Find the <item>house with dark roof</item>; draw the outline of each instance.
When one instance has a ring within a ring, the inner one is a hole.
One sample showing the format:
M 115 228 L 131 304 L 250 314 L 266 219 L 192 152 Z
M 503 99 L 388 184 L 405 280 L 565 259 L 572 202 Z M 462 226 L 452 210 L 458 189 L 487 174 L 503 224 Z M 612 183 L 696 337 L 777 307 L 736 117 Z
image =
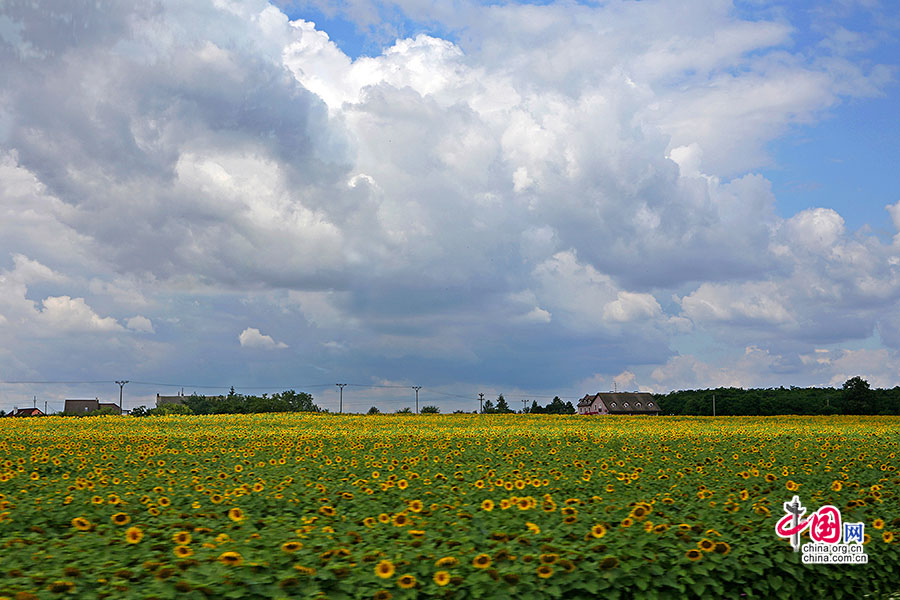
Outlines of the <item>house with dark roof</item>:
M 6 417 L 28 417 L 45 416 L 44 412 L 37 408 L 22 408 L 18 409 L 15 409 L 7 414 Z
M 120 406 L 114 403 L 108 403 L 100 402 L 98 398 L 92 399 L 66 399 L 65 402 L 64 412 L 68 414 L 89 414 L 102 409 L 110 409 L 116 414 L 123 414 Z
M 171 396 L 163 396 L 157 393 L 156 402 L 156 407 L 158 408 L 165 404 L 184 405 L 185 396 L 181 395 Z
M 607 393 L 599 393 L 592 395 L 586 395 L 578 402 L 577 409 L 579 415 L 658 415 L 660 411 L 659 407 L 652 394 L 645 392 L 611 392 Z

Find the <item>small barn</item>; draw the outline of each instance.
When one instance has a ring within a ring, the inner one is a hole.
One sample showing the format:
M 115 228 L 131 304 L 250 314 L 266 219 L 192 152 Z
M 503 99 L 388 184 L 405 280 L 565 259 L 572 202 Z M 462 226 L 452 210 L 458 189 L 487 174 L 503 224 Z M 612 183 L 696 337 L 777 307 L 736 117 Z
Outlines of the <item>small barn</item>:
M 578 402 L 577 409 L 579 415 L 658 415 L 660 411 L 659 407 L 652 394 L 645 392 L 610 392 L 606 393 L 598 393 L 591 395 L 586 395 Z

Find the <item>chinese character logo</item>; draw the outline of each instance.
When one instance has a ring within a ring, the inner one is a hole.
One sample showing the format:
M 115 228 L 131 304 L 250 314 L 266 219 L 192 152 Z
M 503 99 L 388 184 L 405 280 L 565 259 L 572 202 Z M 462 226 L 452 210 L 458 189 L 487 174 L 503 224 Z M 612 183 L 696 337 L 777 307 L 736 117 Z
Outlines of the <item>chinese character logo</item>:
M 844 543 L 856 542 L 863 543 L 863 523 L 844 523 L 842 528 L 841 512 L 837 508 L 831 505 L 824 505 L 804 519 L 807 509 L 801 505 L 799 497 L 795 495 L 792 500 L 783 504 L 785 514 L 776 524 L 776 532 L 779 537 L 789 539 L 795 552 L 800 550 L 800 535 L 807 529 L 812 541 L 817 543 L 836 544 L 840 543 L 843 533 Z

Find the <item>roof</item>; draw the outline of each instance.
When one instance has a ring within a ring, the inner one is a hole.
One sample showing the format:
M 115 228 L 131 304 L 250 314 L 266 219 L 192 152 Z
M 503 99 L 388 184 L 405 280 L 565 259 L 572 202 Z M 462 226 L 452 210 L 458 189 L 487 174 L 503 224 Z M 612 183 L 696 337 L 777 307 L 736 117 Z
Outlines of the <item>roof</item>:
M 185 397 L 181 395 L 171 396 L 164 396 L 157 394 L 157 399 L 156 403 L 158 407 L 163 404 L 184 404 Z
M 597 393 L 594 398 L 598 397 L 610 413 L 660 412 L 659 406 L 652 394 L 645 392 L 613 392 L 609 393 Z
M 5 416 L 12 417 L 42 416 L 44 416 L 44 412 L 37 408 L 28 407 L 30 408 L 21 408 L 10 412 Z

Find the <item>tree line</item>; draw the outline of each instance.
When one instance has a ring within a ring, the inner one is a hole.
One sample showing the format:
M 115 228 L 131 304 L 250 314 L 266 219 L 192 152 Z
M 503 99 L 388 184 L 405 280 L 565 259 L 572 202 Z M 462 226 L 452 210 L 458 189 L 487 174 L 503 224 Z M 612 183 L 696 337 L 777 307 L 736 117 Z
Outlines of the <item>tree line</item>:
M 654 395 L 663 414 L 686 415 L 713 415 L 713 399 L 715 399 L 715 415 L 777 415 L 781 414 L 816 415 L 846 414 L 851 415 L 900 415 L 900 386 L 889 389 L 872 389 L 867 381 L 860 377 L 853 377 L 845 382 L 841 388 L 815 388 L 785 387 L 761 389 L 723 388 L 700 390 L 676 391 Z
M 261 396 L 238 394 L 232 387 L 227 395 L 211 396 L 194 394 L 183 397 L 183 404 L 167 403 L 151 409 L 141 406 L 132 409 L 131 414 L 137 417 L 174 414 L 193 414 L 197 415 L 220 414 L 243 414 L 297 412 L 328 412 L 314 403 L 311 394 L 289 390 L 271 395 L 265 394 Z

